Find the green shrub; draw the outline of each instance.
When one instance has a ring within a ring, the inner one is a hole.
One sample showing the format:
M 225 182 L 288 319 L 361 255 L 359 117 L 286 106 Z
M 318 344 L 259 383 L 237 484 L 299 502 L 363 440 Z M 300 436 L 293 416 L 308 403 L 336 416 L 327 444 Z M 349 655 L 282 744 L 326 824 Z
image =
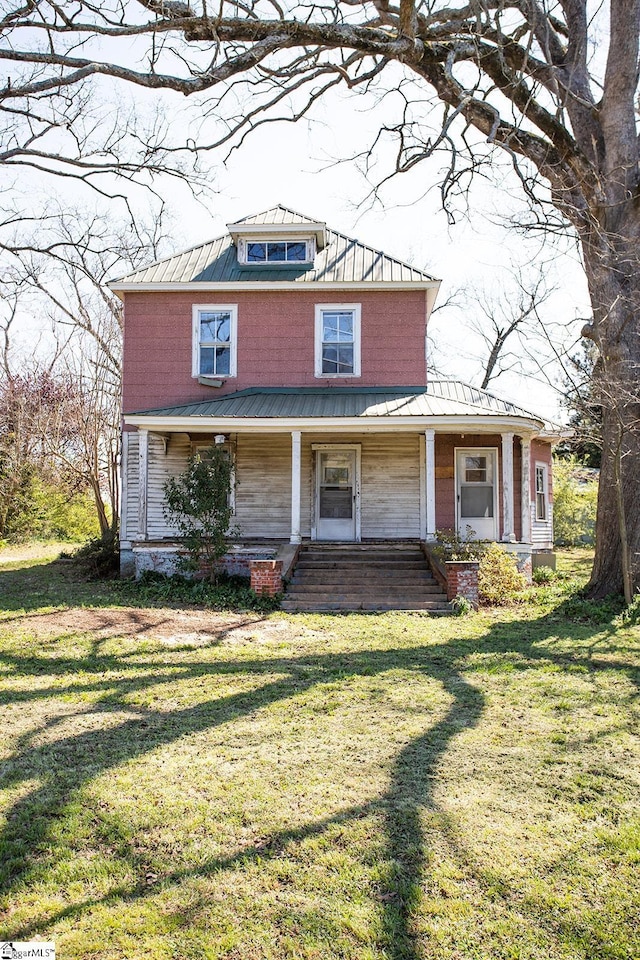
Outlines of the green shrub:
M 500 605 L 510 603 L 526 585 L 526 578 L 517 570 L 517 560 L 514 554 L 508 552 L 495 543 L 491 543 L 480 557 L 478 581 L 479 598 L 481 602 L 491 605 Z
M 92 539 L 77 550 L 72 557 L 74 565 L 89 579 L 100 579 L 114 577 L 119 571 L 119 535 L 117 530 L 108 530 L 104 535 Z
M 471 614 L 474 610 L 473 605 L 467 597 L 461 596 L 456 596 L 451 602 L 451 609 L 454 616 L 463 616 Z
M 87 540 L 100 534 L 94 500 L 89 492 L 72 490 L 63 483 L 54 483 L 31 473 L 24 483 L 7 516 L 6 527 L 6 539 L 12 542 L 23 542 L 27 540 L 58 540 L 76 542 Z
M 241 576 L 219 573 L 215 585 L 207 580 L 197 580 L 179 575 L 168 576 L 154 571 L 145 571 L 139 580 L 123 584 L 122 588 L 128 599 L 133 599 L 138 602 L 185 603 L 201 606 L 216 610 L 252 610 L 266 612 L 277 609 L 280 604 L 280 597 L 257 596 L 250 588 L 250 579 Z
M 437 542 L 431 547 L 431 551 L 440 562 L 453 561 L 474 561 L 479 559 L 487 547 L 487 542 L 476 539 L 475 531 L 467 525 L 466 532 L 466 537 L 462 537 L 458 531 L 449 529 L 437 530 L 436 534 Z
M 534 568 L 532 572 L 532 579 L 535 584 L 549 584 L 554 580 L 556 575 L 554 570 L 550 567 L 545 565 Z
M 554 501 L 553 505 L 554 537 L 556 545 L 569 546 L 594 543 L 598 485 L 597 480 L 593 479 L 593 473 L 582 466 L 575 457 L 565 459 L 554 459 L 553 470 Z
M 215 582 L 217 575 L 216 564 L 227 552 L 230 535 L 229 529 L 232 516 L 231 501 L 233 470 L 228 451 L 214 444 L 203 454 L 198 453 L 189 458 L 187 466 L 183 473 L 167 480 L 164 485 L 164 514 L 169 524 L 175 527 L 183 541 L 188 556 L 178 560 L 185 571 L 198 571 L 204 564 L 211 579 Z

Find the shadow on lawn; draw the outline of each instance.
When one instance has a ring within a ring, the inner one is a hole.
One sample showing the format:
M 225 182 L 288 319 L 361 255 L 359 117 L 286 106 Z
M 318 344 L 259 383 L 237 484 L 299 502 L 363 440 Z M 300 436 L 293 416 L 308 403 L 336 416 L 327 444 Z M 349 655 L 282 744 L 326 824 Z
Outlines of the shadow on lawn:
M 5 787 L 19 789 L 21 783 L 37 778 L 41 784 L 18 799 L 8 814 L 7 825 L 1 837 L 0 897 L 36 879 L 55 855 L 55 829 L 81 787 L 109 769 L 183 737 L 235 721 L 322 684 L 399 669 L 414 670 L 439 682 L 452 699 L 446 715 L 402 750 L 394 762 L 389 790 L 375 800 L 294 830 L 280 831 L 232 856 L 164 874 L 162 883 L 178 882 L 189 877 L 217 872 L 257 858 L 277 857 L 290 845 L 323 832 L 331 825 L 382 811 L 386 832 L 388 875 L 378 893 L 382 905 L 384 949 L 391 960 L 417 960 L 422 954 L 412 916 L 419 901 L 429 856 L 420 816 L 426 808 L 436 809 L 433 791 L 439 764 L 457 734 L 480 723 L 484 708 L 484 695 L 468 680 L 474 669 L 466 662 L 472 654 L 517 654 L 516 670 L 526 670 L 546 661 L 560 668 L 578 664 L 591 671 L 616 669 L 638 682 L 638 672 L 629 664 L 602 659 L 586 645 L 574 654 L 552 649 L 563 613 L 557 609 L 551 615 L 523 624 L 522 640 L 514 644 L 512 630 L 495 623 L 481 639 L 405 648 L 282 658 L 226 661 L 222 663 L 179 663 L 173 666 L 150 655 L 133 663 L 127 656 L 105 655 L 96 643 L 90 653 L 77 659 L 10 655 L 0 658 L 17 675 L 81 676 L 67 686 L 55 682 L 45 691 L 7 693 L 3 701 L 84 693 L 103 693 L 90 711 L 125 712 L 126 719 L 99 732 L 84 732 L 44 745 L 34 745 L 32 732 L 24 735 L 6 766 Z M 215 698 L 184 709 L 166 712 L 130 705 L 129 695 L 162 682 L 235 674 L 254 675 L 257 685 L 253 690 Z M 4 936 L 26 940 L 49 929 L 60 917 L 77 915 L 102 901 L 90 900 L 21 926 L 7 927 Z M 113 891 L 101 902 L 131 901 L 148 896 L 151 890 L 145 882 L 144 865 L 131 850 L 122 849 L 141 879 L 136 886 Z M 539 923 L 561 936 L 555 917 L 540 917 Z M 589 629 L 582 626 L 580 640 L 588 640 Z M 49 730 L 69 715 L 50 720 Z M 279 677 L 260 684 L 260 676 Z

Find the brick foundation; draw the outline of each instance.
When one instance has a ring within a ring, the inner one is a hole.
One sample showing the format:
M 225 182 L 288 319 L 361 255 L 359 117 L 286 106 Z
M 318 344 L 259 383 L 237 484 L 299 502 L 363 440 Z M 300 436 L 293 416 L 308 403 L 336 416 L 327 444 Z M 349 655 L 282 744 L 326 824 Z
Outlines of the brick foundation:
M 257 595 L 268 596 L 274 596 L 282 591 L 282 561 L 278 560 L 250 560 L 250 584 L 251 588 Z
M 447 599 L 451 601 L 458 596 L 466 598 L 476 609 L 478 605 L 478 573 L 479 565 L 477 561 L 449 561 L 445 563 L 447 587 Z

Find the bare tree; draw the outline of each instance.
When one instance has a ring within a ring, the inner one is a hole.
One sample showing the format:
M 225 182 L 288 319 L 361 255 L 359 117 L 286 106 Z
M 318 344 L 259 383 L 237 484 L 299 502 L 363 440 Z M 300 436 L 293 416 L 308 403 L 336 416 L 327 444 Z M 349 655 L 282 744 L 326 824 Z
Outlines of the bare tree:
M 0 356 L 0 539 L 18 531 L 31 506 L 31 487 L 34 476 L 52 482 L 61 480 L 57 459 L 51 451 L 65 449 L 69 443 L 70 431 L 63 410 L 69 391 L 69 383 L 55 371 L 59 356 L 56 350 L 46 359 L 18 357 L 14 362 L 11 337 L 12 327 L 16 316 L 18 301 L 15 295 L 2 299 L 6 312 L 0 323 L 2 339 Z
M 91 218 L 81 211 L 71 211 L 52 216 L 46 227 L 46 237 L 25 234 L 4 249 L 11 254 L 11 272 L 15 301 L 30 296 L 30 307 L 49 317 L 54 333 L 55 355 L 49 364 L 66 387 L 58 398 L 58 418 L 65 426 L 65 443 L 51 430 L 41 437 L 49 456 L 71 476 L 92 492 L 102 536 L 115 529 L 119 518 L 119 462 L 121 427 L 121 366 L 123 317 L 120 300 L 106 286 L 107 279 L 119 271 L 136 268 L 140 263 L 157 257 L 162 239 L 162 219 L 152 219 L 149 226 L 139 222 L 134 233 L 125 222 L 110 221 L 103 216 Z
M 544 306 L 558 289 L 548 281 L 544 269 L 540 268 L 526 277 L 521 268 L 512 268 L 503 274 L 498 274 L 489 287 L 471 288 L 466 291 L 461 305 L 466 326 L 482 344 L 482 351 L 474 350 L 474 356 L 479 358 L 481 366 L 479 377 L 481 389 L 486 389 L 501 376 L 514 372 L 537 379 L 548 385 L 553 385 L 558 367 L 568 350 L 565 342 L 571 335 L 568 323 L 556 323 L 545 316 Z
M 278 4 L 277 0 L 222 1 L 213 11 L 198 0 L 112 0 L 111 4 L 35 2 L 23 5 L 4 0 L 0 56 L 9 76 L 0 97 L 9 118 L 40 110 L 48 97 L 71 99 L 75 88 L 106 76 L 144 88 L 196 95 L 203 122 L 211 115 L 224 120 L 224 130 L 209 138 L 204 125 L 197 140 L 200 146 L 237 142 L 248 130 L 283 113 L 289 120 L 303 116 L 331 89 L 341 83 L 353 91 L 386 90 L 397 106 L 397 121 L 379 132 L 397 141 L 395 171 L 406 172 L 437 151 L 447 151 L 450 159 L 442 184 L 444 202 L 500 152 L 511 160 L 523 192 L 543 214 L 546 203 L 576 231 L 581 247 L 594 315 L 583 334 L 595 343 L 608 376 L 628 402 L 603 407 L 604 457 L 591 592 L 597 596 L 622 587 L 623 550 L 614 483 L 614 440 L 623 421 L 620 487 L 624 502 L 633 585 L 640 583 L 640 443 L 636 373 L 640 359 L 639 162 L 636 116 L 640 22 L 640 0 L 608 0 L 609 44 L 601 43 L 604 15 L 600 6 L 588 11 L 586 0 L 493 0 L 450 7 L 445 0 L 401 0 L 397 6 L 385 0 Z M 132 67 L 132 39 L 140 55 Z

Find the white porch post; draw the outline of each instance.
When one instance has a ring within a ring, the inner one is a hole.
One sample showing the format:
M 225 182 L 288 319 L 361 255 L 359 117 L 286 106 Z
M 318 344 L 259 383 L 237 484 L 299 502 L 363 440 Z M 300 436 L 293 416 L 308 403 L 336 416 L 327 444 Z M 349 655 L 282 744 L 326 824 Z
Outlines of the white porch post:
M 514 496 L 513 473 L 513 448 L 514 434 L 511 432 L 502 434 L 502 476 L 503 498 L 503 530 L 502 541 L 515 542 L 514 521 Z
M 436 537 L 436 512 L 435 489 L 435 430 L 429 429 L 425 431 L 425 465 L 426 487 L 426 541 L 435 541 Z
M 291 473 L 291 531 L 290 542 L 296 544 L 301 542 L 301 431 L 291 431 L 292 444 Z
M 526 543 L 530 543 L 532 534 L 531 527 L 531 513 L 530 504 L 531 500 L 530 457 L 531 444 L 530 439 L 523 437 L 521 439 L 522 458 L 521 477 L 521 511 L 522 533 L 522 542 Z
M 127 524 L 128 506 L 129 462 L 129 442 L 130 434 L 124 431 L 121 436 L 121 450 L 120 473 L 119 481 L 120 485 L 120 500 L 119 504 L 120 512 L 120 540 L 125 541 L 129 539 L 128 522 Z
M 147 513 L 148 491 L 148 452 L 149 446 L 148 441 L 149 437 L 147 429 L 139 429 L 139 448 L 138 455 L 139 459 L 138 488 L 138 535 L 141 540 L 147 540 Z

